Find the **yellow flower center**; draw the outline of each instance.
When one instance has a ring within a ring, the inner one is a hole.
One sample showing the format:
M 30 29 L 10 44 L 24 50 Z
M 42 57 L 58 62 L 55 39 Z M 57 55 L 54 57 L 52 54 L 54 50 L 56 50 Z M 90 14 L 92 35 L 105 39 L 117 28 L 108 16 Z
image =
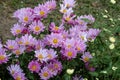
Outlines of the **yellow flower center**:
M 37 69 L 37 66 L 35 65 L 33 65 L 32 68 L 33 71 Z
M 55 69 L 58 68 L 58 64 L 54 64 Z
M 40 45 L 37 45 L 36 49 L 38 50 L 42 47 Z
M 20 76 L 16 76 L 18 77 L 14 80 L 21 80 L 21 77 Z
M 53 43 L 56 44 L 58 43 L 58 39 L 53 39 Z
M 11 45 L 10 47 L 9 45 L 9 49 L 13 49 L 15 47 Z
M 40 11 L 40 15 L 42 16 L 46 13 L 44 11 Z
M 0 55 L 0 61 L 2 61 L 6 58 L 5 57 L 4 55 Z
M 67 16 L 66 21 L 70 21 L 70 17 L 68 17 Z
M 70 7 L 70 4 L 65 5 L 68 7 Z
M 87 58 L 86 56 L 83 60 L 86 62 L 90 61 L 89 60 L 88 56 Z
M 40 60 L 43 59 L 43 55 L 41 54 L 40 53 L 38 57 Z
M 17 29 L 16 32 L 17 34 L 21 32 L 21 30 Z
M 66 54 L 70 57 L 72 57 L 73 53 L 71 51 Z
M 26 17 L 28 16 L 24 17 L 24 21 L 27 22 L 28 21 L 28 17 Z
M 67 47 L 70 48 L 71 48 L 71 47 L 70 43 Z
M 54 28 L 56 31 L 60 29 L 59 28 L 58 26 L 54 26 L 56 27 Z
M 64 8 L 63 13 L 66 13 L 68 11 L 65 9 Z
M 12 70 L 12 72 L 10 73 L 14 74 L 16 72 Z
M 25 45 L 29 45 L 29 41 L 27 41 L 26 40 Z
M 84 40 L 84 36 L 80 36 L 81 39 Z
M 48 77 L 48 72 L 44 72 L 43 75 L 44 77 Z
M 23 42 L 21 41 L 19 41 L 18 44 L 23 44 Z
M 78 23 L 82 25 L 84 23 L 81 21 Z
M 40 31 L 40 27 L 38 26 L 36 26 L 35 29 L 35 31 Z
M 79 47 L 77 47 L 77 50 L 80 51 L 82 49 Z
M 52 9 L 52 6 L 50 5 L 47 7 L 50 9 Z
M 52 58 L 52 55 L 50 54 L 49 53 L 47 57 L 50 59 Z
M 17 56 L 18 55 L 20 54 L 20 50 L 16 50 L 15 52 Z

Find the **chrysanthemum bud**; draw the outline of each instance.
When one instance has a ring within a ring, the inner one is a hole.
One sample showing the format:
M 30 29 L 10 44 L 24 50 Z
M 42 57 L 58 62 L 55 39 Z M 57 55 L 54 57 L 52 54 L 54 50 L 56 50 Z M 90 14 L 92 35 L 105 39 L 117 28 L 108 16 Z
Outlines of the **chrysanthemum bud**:
M 67 71 L 66 72 L 70 75 L 74 73 L 74 69 L 67 69 Z
M 114 4 L 117 2 L 114 0 L 110 0 L 111 3 Z
M 113 43 L 115 42 L 115 38 L 113 37 L 109 37 L 110 42 L 114 42 Z
M 112 68 L 113 72 L 114 71 L 118 68 L 114 66 Z
M 109 45 L 110 50 L 111 49 L 114 49 L 116 47 L 114 46 L 116 45 L 113 44 Z

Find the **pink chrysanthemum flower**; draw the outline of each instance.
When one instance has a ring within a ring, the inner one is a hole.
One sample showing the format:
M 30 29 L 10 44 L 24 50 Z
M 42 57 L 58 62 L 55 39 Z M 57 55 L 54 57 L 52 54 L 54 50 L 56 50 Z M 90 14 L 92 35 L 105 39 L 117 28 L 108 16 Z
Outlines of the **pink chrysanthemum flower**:
M 4 49 L 0 48 L 0 64 L 5 63 L 7 63 L 8 59 L 9 56 L 7 55 L 6 54 Z
M 57 54 L 57 52 L 52 49 L 46 51 L 49 53 L 47 55 L 48 59 L 51 60 L 55 59 L 57 56 L 56 52 Z
M 85 42 L 87 41 L 87 35 L 88 35 L 86 31 L 80 31 L 76 34 L 79 35 L 77 37 L 81 40 Z
M 19 65 L 15 64 L 16 65 L 11 65 L 8 67 L 7 68 L 10 73 L 12 76 L 16 73 L 22 73 L 23 71 L 20 67 Z
M 63 40 L 67 39 L 69 36 L 68 31 L 64 30 L 61 34 L 63 38 Z
M 75 39 L 74 38 L 70 39 L 67 38 L 63 43 L 65 49 L 68 49 L 75 48 Z
M 85 15 L 78 17 L 81 19 L 88 19 L 89 21 L 89 23 L 94 23 L 95 22 L 95 18 L 91 15 Z
M 90 41 L 95 39 L 96 37 L 100 32 L 100 30 L 98 29 L 89 29 L 87 37 L 89 41 L 90 39 Z
M 92 54 L 91 56 L 90 52 L 86 52 L 81 56 L 83 61 L 86 62 L 88 62 L 91 57 L 92 59 Z
M 18 48 L 19 47 L 16 41 L 14 40 L 7 40 L 5 47 L 9 49 L 10 50 L 14 50 Z
M 41 4 L 42 5 L 39 4 L 38 6 L 34 8 L 34 12 L 36 17 L 42 18 L 46 18 L 48 13 L 49 13 L 49 11 L 47 7 L 45 5 Z
M 18 24 L 14 24 L 14 27 L 11 28 L 11 32 L 14 36 L 20 34 L 21 34 L 22 30 L 23 30 L 23 26 L 22 26 L 17 23 Z
M 68 14 L 69 14 L 73 13 L 73 9 L 72 8 L 68 8 L 68 10 L 65 5 L 64 7 L 61 3 L 60 5 L 61 7 L 60 12 L 67 15 Z
M 29 35 L 27 34 L 21 37 L 21 39 L 22 45 L 27 46 L 35 46 L 35 45 L 37 41 L 32 35 Z
M 27 80 L 24 73 L 15 73 L 13 76 L 14 79 L 17 80 Z
M 39 40 L 37 40 L 37 43 L 35 45 L 35 50 L 40 50 L 40 49 L 45 47 L 45 45 L 43 41 Z
M 11 65 L 7 68 L 10 73 L 15 80 L 26 80 L 25 74 L 24 74 L 22 69 L 21 69 L 19 65 L 15 64 L 16 65 Z
M 60 10 L 59 11 L 64 14 L 66 14 L 73 13 L 73 9 L 71 8 L 67 8 L 65 5 L 61 4 L 60 5 Z
M 60 4 L 60 9 L 61 7 L 60 12 L 64 14 L 68 11 L 67 10 L 66 6 L 62 5 L 64 4 Z
M 18 45 L 23 45 L 22 39 L 17 37 L 16 37 L 15 41 L 16 41 Z
M 63 15 L 63 21 L 68 22 L 66 23 L 73 24 L 74 22 L 74 17 L 75 19 L 76 15 L 70 15 L 72 14 L 68 12 L 68 13 Z
M 62 23 L 59 27 L 57 26 L 56 26 L 54 22 L 52 22 L 49 27 L 50 31 L 55 33 L 59 33 L 63 31 L 64 29 L 63 25 Z
M 63 0 L 64 5 L 68 7 L 69 8 L 70 7 L 74 7 L 76 2 L 75 0 L 68 0 L 70 1 L 66 0 Z
M 58 70 L 56 71 L 58 72 L 62 71 L 62 65 L 60 61 L 56 60 L 52 62 L 53 67 L 54 65 L 54 70 Z
M 48 35 L 47 39 L 50 44 L 53 45 L 51 46 L 56 48 L 61 46 L 62 44 L 63 38 L 61 34 L 59 33 L 60 34 L 54 33 L 50 33 L 52 34 Z
M 43 67 L 43 68 L 39 74 L 41 78 L 41 79 L 46 80 L 50 79 L 51 78 L 51 74 L 49 69 L 47 67 Z
M 48 1 L 44 4 L 48 9 L 49 10 L 54 10 L 56 7 L 56 1 L 55 0 L 51 0 L 49 1 Z
M 52 77 L 57 75 L 58 71 L 58 70 L 55 69 L 53 64 L 51 63 L 50 62 L 47 66 L 47 67 L 50 71 Z
M 45 61 L 45 62 L 48 61 L 48 56 L 47 58 L 48 54 L 48 53 L 46 49 L 42 49 L 35 51 L 35 58 L 36 56 L 38 60 L 42 62 Z
M 74 26 L 76 27 L 73 27 L 69 28 L 69 32 L 70 32 L 69 36 L 73 38 L 75 38 L 76 37 L 79 30 L 78 27 Z
M 14 13 L 13 17 L 15 17 L 19 19 L 19 22 L 26 23 L 26 24 L 30 23 L 33 19 L 34 18 L 33 15 L 33 9 L 29 8 L 22 8 L 18 10 Z
M 13 52 L 17 57 L 23 53 L 24 53 L 24 51 L 26 48 L 24 46 L 20 46 L 20 47 L 14 50 L 13 51 Z
M 77 52 L 74 48 L 72 49 L 66 49 L 62 51 L 62 56 L 63 54 L 66 58 L 67 56 L 67 60 L 68 59 L 76 58 L 77 54 Z
M 31 31 L 33 31 L 33 33 L 38 35 L 39 34 L 41 33 L 39 32 L 43 32 L 45 27 L 42 22 L 39 21 L 36 21 L 32 22 L 32 23 L 29 28 L 30 28 Z
M 31 72 L 35 72 L 38 73 L 40 69 L 40 63 L 39 65 L 38 61 L 31 61 L 30 63 L 29 61 L 28 67 Z
M 82 18 L 78 16 L 76 20 L 77 23 L 82 26 L 87 25 L 87 21 L 86 23 L 83 19 L 82 21 Z
M 84 52 L 86 50 L 86 46 L 87 46 L 84 41 L 82 41 L 78 39 L 76 39 L 76 44 L 75 42 L 76 46 L 75 44 L 76 48 L 76 50 L 79 52 Z

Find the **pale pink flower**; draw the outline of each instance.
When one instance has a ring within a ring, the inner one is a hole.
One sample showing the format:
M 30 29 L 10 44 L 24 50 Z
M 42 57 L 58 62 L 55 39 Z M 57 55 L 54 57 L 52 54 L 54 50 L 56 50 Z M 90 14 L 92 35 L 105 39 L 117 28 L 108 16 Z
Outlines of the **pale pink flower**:
M 48 35 L 47 40 L 50 44 L 51 45 L 53 46 L 51 47 L 56 47 L 56 48 L 61 46 L 62 44 L 63 38 L 61 34 L 60 33 L 56 34 L 58 33 L 50 33 L 52 34 Z
M 76 1 L 74 0 L 68 0 L 70 1 L 66 0 L 63 0 L 63 4 L 69 8 L 70 7 L 75 7 L 75 5 Z
M 4 49 L 0 48 L 0 64 L 4 63 L 8 63 L 7 62 L 9 58 L 9 55 L 7 55 Z
M 64 27 L 62 23 L 60 26 L 56 26 L 54 22 L 52 22 L 49 27 L 50 31 L 55 33 L 59 33 L 63 31 L 64 29 Z
M 18 10 L 14 13 L 13 17 L 15 17 L 19 19 L 19 23 L 20 22 L 27 24 L 31 23 L 34 17 L 33 14 L 33 9 L 29 8 L 22 8 Z
M 36 21 L 32 22 L 32 23 L 29 27 L 30 30 L 34 32 L 33 33 L 38 35 L 39 34 L 44 31 L 45 26 L 43 24 L 41 21 Z
M 76 50 L 79 52 L 84 52 L 85 51 L 87 46 L 84 41 L 82 41 L 78 39 L 76 39 L 76 41 L 75 45 L 76 43 L 75 47 L 76 45 Z
M 20 47 L 14 50 L 13 51 L 13 55 L 14 53 L 17 57 L 23 53 L 24 53 L 25 48 L 26 49 L 24 46 L 20 46 Z
M 40 49 L 45 47 L 45 45 L 43 41 L 41 40 L 37 40 L 37 43 L 35 45 L 35 50 L 40 50 Z
M 62 55 L 64 55 L 67 59 L 71 59 L 76 58 L 77 54 L 77 51 L 73 48 L 69 49 L 66 49 L 61 51 Z
M 50 71 L 47 67 L 43 67 L 43 68 L 39 74 L 42 80 L 46 80 L 50 79 L 51 75 Z
M 39 65 L 38 61 L 31 61 L 30 63 L 29 61 L 28 67 L 31 72 L 37 72 L 37 74 L 40 70 L 40 63 Z
M 35 56 L 39 61 L 43 62 L 47 62 L 48 60 L 48 53 L 46 49 L 41 49 L 36 51 L 35 52 Z
M 54 0 L 50 0 L 44 3 L 46 4 L 44 4 L 48 9 L 49 10 L 54 10 L 56 7 L 56 1 Z
M 26 34 L 25 35 L 21 37 L 21 39 L 22 45 L 27 46 L 35 46 L 35 45 L 37 41 L 32 35 Z
M 75 48 L 75 39 L 74 38 L 70 39 L 68 38 L 64 41 L 63 42 L 64 48 L 67 49 Z
M 48 59 L 51 60 L 55 59 L 57 56 L 57 52 L 52 49 L 47 50 L 48 54 L 47 55 Z
M 94 40 L 96 37 L 96 35 L 97 37 L 100 32 L 100 30 L 98 29 L 90 29 L 89 28 L 87 37 L 89 41 Z
M 48 13 L 49 13 L 49 12 L 48 8 L 44 5 L 43 4 L 39 4 L 38 6 L 34 8 L 34 10 L 35 16 L 41 18 L 39 19 L 43 18 L 46 18 Z
M 14 24 L 14 27 L 11 28 L 11 32 L 14 36 L 20 34 L 21 34 L 22 30 L 23 30 L 23 26 L 22 26 L 17 23 L 18 24 Z
M 10 50 L 14 50 L 18 48 L 19 47 L 16 41 L 14 40 L 7 40 L 5 47 Z
M 81 56 L 83 61 L 86 62 L 88 62 L 92 57 L 93 56 L 89 53 L 91 52 L 86 52 Z

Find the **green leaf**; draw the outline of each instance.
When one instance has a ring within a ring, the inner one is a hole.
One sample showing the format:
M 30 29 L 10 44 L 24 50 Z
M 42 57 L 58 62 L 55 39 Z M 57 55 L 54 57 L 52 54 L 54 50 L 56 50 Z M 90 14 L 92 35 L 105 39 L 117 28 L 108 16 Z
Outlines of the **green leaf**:
M 99 74 L 96 72 L 89 72 L 90 75 L 97 77 Z

